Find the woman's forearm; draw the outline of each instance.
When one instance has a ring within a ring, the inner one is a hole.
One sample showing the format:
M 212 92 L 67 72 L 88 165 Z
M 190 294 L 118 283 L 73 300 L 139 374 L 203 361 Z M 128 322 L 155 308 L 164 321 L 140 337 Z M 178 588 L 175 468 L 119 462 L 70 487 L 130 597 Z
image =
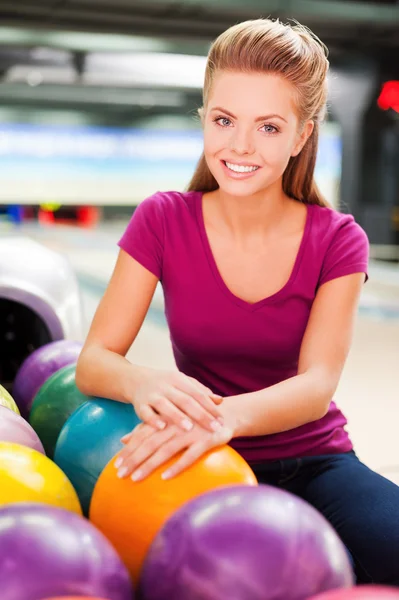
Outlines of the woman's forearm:
M 321 374 L 310 371 L 291 378 L 265 389 L 255 392 L 225 398 L 220 408 L 229 421 L 229 415 L 234 415 L 238 423 L 234 437 L 268 435 L 289 430 L 319 419 L 326 414 L 334 392 Z
M 126 403 L 132 402 L 136 387 L 153 372 L 153 369 L 132 364 L 124 357 L 116 353 L 101 347 L 95 346 L 90 346 L 82 351 L 77 364 L 76 373 L 76 384 L 80 391 L 89 396 L 97 396 L 114 400 Z

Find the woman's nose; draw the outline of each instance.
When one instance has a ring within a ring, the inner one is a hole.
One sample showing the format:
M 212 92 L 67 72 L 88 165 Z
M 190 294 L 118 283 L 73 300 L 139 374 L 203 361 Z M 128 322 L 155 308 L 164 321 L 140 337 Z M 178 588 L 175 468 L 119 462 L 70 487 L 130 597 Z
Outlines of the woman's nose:
M 254 146 L 251 134 L 243 130 L 238 130 L 238 127 L 231 137 L 229 147 L 230 145 L 230 150 L 240 155 L 251 154 L 254 152 Z

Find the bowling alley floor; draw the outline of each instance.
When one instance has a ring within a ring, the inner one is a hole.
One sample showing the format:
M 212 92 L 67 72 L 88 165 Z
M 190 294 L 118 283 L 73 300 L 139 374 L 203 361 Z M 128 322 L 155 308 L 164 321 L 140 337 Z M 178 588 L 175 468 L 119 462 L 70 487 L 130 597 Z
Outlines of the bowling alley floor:
M 368 465 L 399 484 L 399 265 L 372 261 L 370 268 L 370 280 L 364 287 L 351 351 L 335 398 L 349 420 L 348 428 L 359 456 Z M 28 236 L 67 256 L 74 267 L 80 283 L 84 318 L 82 339 L 88 330 L 90 322 L 110 276 L 118 251 L 116 243 L 127 223 L 123 222 L 101 225 L 95 230 L 85 230 L 66 226 L 46 227 L 26 224 L 18 226 L 0 222 L 0 236 L 9 235 Z M 162 289 L 157 289 L 149 312 L 141 330 L 128 355 L 131 360 L 144 365 L 175 368 L 168 332 L 163 314 L 163 304 Z

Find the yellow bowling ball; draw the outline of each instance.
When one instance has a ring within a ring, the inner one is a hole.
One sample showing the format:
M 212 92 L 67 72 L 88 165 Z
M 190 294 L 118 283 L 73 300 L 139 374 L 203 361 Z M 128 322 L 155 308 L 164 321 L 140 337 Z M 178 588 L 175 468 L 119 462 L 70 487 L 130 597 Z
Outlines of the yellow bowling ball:
M 59 507 L 82 515 L 82 512 L 78 497 L 70 481 L 55 463 L 41 453 L 37 451 L 19 444 L 7 442 L 0 442 L 0 506 L 10 503 L 23 502 L 39 502 Z
M 0 405 L 10 409 L 15 412 L 15 413 L 20 414 L 20 412 L 13 398 L 12 397 L 4 387 L 0 385 Z

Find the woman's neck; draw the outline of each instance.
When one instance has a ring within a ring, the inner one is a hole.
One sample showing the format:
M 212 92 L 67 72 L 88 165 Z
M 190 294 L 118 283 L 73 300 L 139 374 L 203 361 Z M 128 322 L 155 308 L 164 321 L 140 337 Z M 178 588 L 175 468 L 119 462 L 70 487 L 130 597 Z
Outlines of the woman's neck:
M 220 234 L 227 235 L 237 240 L 245 240 L 249 238 L 271 236 L 281 230 L 281 226 L 295 201 L 287 197 L 280 186 L 279 188 L 267 190 L 259 194 L 247 197 L 230 195 L 219 189 L 205 195 L 203 208 L 205 221 L 212 228 L 217 230 Z

